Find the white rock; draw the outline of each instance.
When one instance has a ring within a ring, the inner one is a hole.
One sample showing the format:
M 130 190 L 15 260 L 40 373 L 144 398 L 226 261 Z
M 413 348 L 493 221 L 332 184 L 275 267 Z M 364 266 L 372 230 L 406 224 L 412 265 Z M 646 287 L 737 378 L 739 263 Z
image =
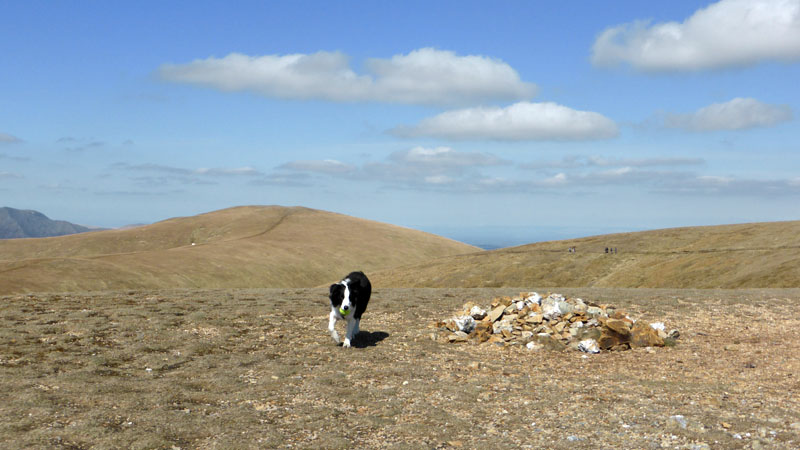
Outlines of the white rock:
M 667 425 L 676 428 L 686 429 L 688 423 L 686 419 L 683 415 L 674 415 L 669 417 L 667 421 Z
M 578 347 L 579 350 L 586 353 L 599 353 L 600 351 L 597 341 L 594 339 L 586 339 L 579 342 Z
M 493 333 L 495 334 L 502 333 L 503 330 L 507 330 L 513 334 L 514 328 L 512 324 L 512 323 L 506 320 L 502 320 L 502 321 L 495 322 L 491 325 L 493 325 Z
M 473 319 L 477 320 L 481 320 L 486 317 L 487 313 L 488 312 L 484 309 L 479 307 L 480 306 L 475 305 L 470 309 L 469 314 Z
M 472 316 L 461 316 L 454 319 L 456 326 L 460 332 L 462 331 L 468 334 L 472 332 L 475 327 L 475 321 Z
M 551 296 L 542 300 L 541 305 L 543 317 L 548 320 L 551 320 L 560 316 L 561 315 L 561 311 L 558 305 L 558 302 Z
M 649 325 L 655 330 L 658 331 L 665 331 L 665 324 L 662 322 L 654 322 Z
M 525 302 L 529 304 L 540 304 L 541 302 L 542 297 L 536 292 L 529 292 L 526 298 L 525 297 Z
M 588 306 L 586 312 L 586 314 L 593 316 L 607 316 L 607 315 L 601 308 L 593 306 Z
M 531 341 L 526 344 L 526 348 L 527 348 L 530 350 L 537 350 L 542 348 L 544 347 L 540 344 L 535 343 L 537 342 Z

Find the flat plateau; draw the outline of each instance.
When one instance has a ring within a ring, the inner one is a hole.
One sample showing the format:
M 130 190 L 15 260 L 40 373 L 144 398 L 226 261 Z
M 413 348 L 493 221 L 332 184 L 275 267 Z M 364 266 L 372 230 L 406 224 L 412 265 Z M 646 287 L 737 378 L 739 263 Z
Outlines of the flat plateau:
M 281 447 L 322 448 L 800 448 L 800 289 L 700 290 L 583 288 L 541 289 L 531 286 L 509 289 L 376 289 L 351 349 L 335 346 L 327 331 L 327 289 L 170 290 L 15 295 L 0 297 L 0 431 L 6 448 L 264 448 Z M 554 292 L 625 308 L 635 319 L 665 322 L 668 329 L 677 328 L 681 334 L 676 346 L 589 355 L 574 351 L 531 351 L 522 346 L 436 342 L 429 324 L 453 316 L 466 301 L 488 305 L 493 297 L 531 291 Z

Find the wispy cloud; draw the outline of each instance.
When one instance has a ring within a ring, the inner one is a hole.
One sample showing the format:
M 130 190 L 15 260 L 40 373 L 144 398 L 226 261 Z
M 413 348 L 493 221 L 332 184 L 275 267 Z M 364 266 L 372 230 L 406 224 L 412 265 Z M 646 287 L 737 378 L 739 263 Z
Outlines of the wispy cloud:
M 542 169 L 574 169 L 592 167 L 648 167 L 671 166 L 692 166 L 705 164 L 705 160 L 701 158 L 677 157 L 631 158 L 617 158 L 598 156 L 583 156 L 571 155 L 558 160 L 544 160 L 520 164 L 520 168 L 533 170 Z
M 253 179 L 247 183 L 250 185 L 257 186 L 275 186 L 300 188 L 313 186 L 312 177 L 309 173 L 297 172 L 282 172 L 269 174 Z
M 554 180 L 550 187 L 563 191 L 568 190 L 572 191 L 605 187 L 611 188 L 632 187 L 652 193 L 667 195 L 724 196 L 735 196 L 755 198 L 768 198 L 792 196 L 800 196 L 800 179 L 754 179 L 737 176 L 725 176 L 701 174 L 691 171 L 675 169 L 667 170 L 657 170 L 639 167 L 626 166 L 611 168 L 601 168 L 572 172 L 560 172 L 554 176 L 538 178 L 536 186 L 540 188 L 548 187 L 544 180 Z
M 423 166 L 436 169 L 454 169 L 473 166 L 486 166 L 505 165 L 511 163 L 486 153 L 456 151 L 452 148 L 443 146 L 431 148 L 418 146 L 407 150 L 397 151 L 389 155 L 389 159 L 397 164 L 406 165 Z
M 0 144 L 9 144 L 21 142 L 22 140 L 15 136 L 8 134 L 0 132 Z
M 303 161 L 290 162 L 277 167 L 282 170 L 287 170 L 300 174 L 320 174 L 334 176 L 344 173 L 349 173 L 348 180 L 353 181 L 379 182 L 386 185 L 411 187 L 422 186 L 442 187 L 455 185 L 468 176 L 474 176 L 477 168 L 510 164 L 509 162 L 485 153 L 457 151 L 449 147 L 437 147 L 429 148 L 418 146 L 410 149 L 393 152 L 384 161 L 367 163 L 360 167 L 343 163 L 335 160 Z
M 509 101 L 532 98 L 536 91 L 536 85 L 522 81 L 514 69 L 501 60 L 479 55 L 460 56 L 453 52 L 429 48 L 422 48 L 409 53 L 396 55 L 388 59 L 375 58 L 365 61 L 366 74 L 358 74 L 350 66 L 349 57 L 343 53 L 322 51 L 311 54 L 300 54 L 255 56 L 233 53 L 221 58 L 212 57 L 181 64 L 163 64 L 158 71 L 159 76 L 167 81 L 200 85 L 224 91 L 249 91 L 270 97 L 293 99 L 314 99 L 338 102 L 381 102 L 415 104 L 465 104 L 488 101 Z
M 735 98 L 727 102 L 713 104 L 700 109 L 694 113 L 680 114 L 667 114 L 664 118 L 664 125 L 671 128 L 678 128 L 698 132 L 724 130 L 737 130 L 772 126 L 792 119 L 793 113 L 790 107 L 786 105 L 771 105 L 752 98 Z
M 647 21 L 638 21 L 608 28 L 599 35 L 592 48 L 592 62 L 599 66 L 613 66 L 624 62 L 644 71 L 689 71 L 749 65 L 764 61 L 800 61 L 800 0 L 722 0 L 698 11 L 681 23 L 673 22 L 651 24 Z
M 754 179 L 726 176 L 709 176 L 698 176 L 681 180 L 666 180 L 652 190 L 655 192 L 682 195 L 707 195 L 753 197 L 753 198 L 800 197 L 800 178 L 786 179 Z
M 4 171 L 0 171 L 0 179 L 22 179 L 23 177 L 24 176 L 15 173 Z
M 706 161 L 700 158 L 682 157 L 618 158 L 598 156 L 569 156 L 560 160 L 515 164 L 489 154 L 457 151 L 449 147 L 415 147 L 410 149 L 391 153 L 385 160 L 366 163 L 359 167 L 339 162 L 348 168 L 348 182 L 378 184 L 389 189 L 459 193 L 531 193 L 570 194 L 591 192 L 599 188 L 632 188 L 665 195 L 737 195 L 757 198 L 761 196 L 800 196 L 800 178 L 763 180 L 699 173 L 695 170 L 706 166 Z M 301 163 L 288 163 L 280 166 L 280 171 L 256 182 L 260 184 L 303 186 L 315 186 L 311 175 L 337 177 L 338 172 L 320 169 L 313 160 Z M 503 174 L 492 174 L 492 167 L 513 166 L 503 170 Z M 327 160 L 320 160 L 319 166 L 325 166 Z
M 289 162 L 278 166 L 278 169 L 283 169 L 304 172 L 310 172 L 328 174 L 343 174 L 350 173 L 356 170 L 356 167 L 348 164 L 343 163 L 337 160 L 329 159 L 323 160 L 305 160 Z
M 145 172 L 154 172 L 181 175 L 210 176 L 261 176 L 261 172 L 251 167 L 229 168 L 204 168 L 190 169 L 149 163 L 137 164 L 132 164 L 120 162 L 112 165 L 113 169 L 119 170 Z
M 612 138 L 618 135 L 618 127 L 612 120 L 596 112 L 575 110 L 552 102 L 541 103 L 519 102 L 506 107 L 478 107 L 447 111 L 436 116 L 424 119 L 419 124 L 412 126 L 401 126 L 389 131 L 393 134 L 402 137 L 418 137 L 422 136 L 458 140 L 536 141 L 549 140 L 587 140 Z
M 106 197 L 164 197 L 174 195 L 183 194 L 187 191 L 179 189 L 173 190 L 103 190 L 94 192 L 94 195 Z
M 200 168 L 192 169 L 148 163 L 134 164 L 119 162 L 111 165 L 112 170 L 144 174 L 131 177 L 132 182 L 142 186 L 162 186 L 172 184 L 195 185 L 209 185 L 218 184 L 220 178 L 257 178 L 265 174 L 251 167 L 229 168 Z
M 65 136 L 56 140 L 57 144 L 65 145 L 64 150 L 77 153 L 99 148 L 104 147 L 106 143 L 99 140 L 88 138 L 78 138 L 69 136 Z
M 30 161 L 30 158 L 26 157 L 22 157 L 9 155 L 8 154 L 0 153 L 0 160 L 5 160 L 21 162 Z
M 194 169 L 191 173 L 196 175 L 219 176 L 245 176 L 249 177 L 262 175 L 261 172 L 251 167 L 240 167 L 238 168 L 202 168 Z

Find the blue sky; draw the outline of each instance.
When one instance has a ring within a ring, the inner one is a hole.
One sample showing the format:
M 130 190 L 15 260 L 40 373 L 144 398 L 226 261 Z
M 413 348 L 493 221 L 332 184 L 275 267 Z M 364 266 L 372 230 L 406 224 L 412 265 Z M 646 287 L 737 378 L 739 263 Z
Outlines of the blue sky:
M 800 1 L 709 1 L 526 2 L 99 2 L 3 2 L 0 14 L 0 206 L 39 210 L 52 218 L 105 227 L 149 222 L 247 204 L 301 205 L 445 234 L 483 244 L 504 234 L 511 243 L 636 229 L 800 219 L 800 88 Z

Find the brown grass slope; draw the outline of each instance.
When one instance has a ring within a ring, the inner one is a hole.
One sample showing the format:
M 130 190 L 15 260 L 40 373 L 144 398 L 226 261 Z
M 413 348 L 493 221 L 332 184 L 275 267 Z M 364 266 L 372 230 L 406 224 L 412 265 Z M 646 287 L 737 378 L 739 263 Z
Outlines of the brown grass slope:
M 337 279 L 351 270 L 373 271 L 450 255 L 478 251 L 476 247 L 418 231 L 333 213 L 298 207 L 251 206 L 231 208 L 191 217 L 169 219 L 152 225 L 124 230 L 112 230 L 53 238 L 0 241 L 0 293 L 148 288 L 312 287 Z
M 541 286 L 660 288 L 733 288 L 800 287 L 800 221 L 679 228 L 588 237 L 579 239 L 538 243 L 493 251 L 455 256 L 373 274 L 373 283 L 385 287 L 486 287 Z M 605 254 L 605 247 L 617 248 L 617 254 Z M 576 254 L 566 251 L 573 246 L 577 248 Z

